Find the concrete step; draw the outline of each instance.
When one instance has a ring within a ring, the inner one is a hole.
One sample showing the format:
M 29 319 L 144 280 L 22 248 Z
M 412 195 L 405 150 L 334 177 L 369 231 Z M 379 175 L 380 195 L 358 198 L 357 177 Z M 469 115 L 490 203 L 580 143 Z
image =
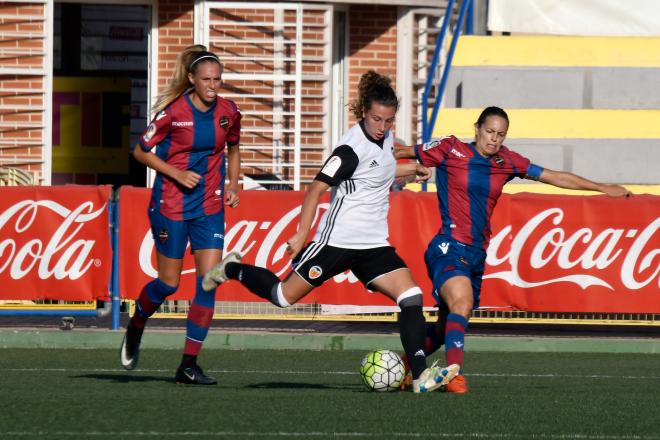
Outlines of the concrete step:
M 495 103 L 503 108 L 628 109 L 660 109 L 660 68 L 573 67 L 544 67 L 456 66 L 451 69 L 447 84 L 444 104 L 449 107 L 481 108 Z
M 590 110 L 506 109 L 511 123 L 505 144 L 542 166 L 552 169 L 569 171 L 601 182 L 637 184 L 658 184 L 660 176 L 660 110 Z M 472 141 L 474 137 L 474 124 L 482 109 L 441 109 L 433 133 L 433 138 L 452 134 L 465 141 Z

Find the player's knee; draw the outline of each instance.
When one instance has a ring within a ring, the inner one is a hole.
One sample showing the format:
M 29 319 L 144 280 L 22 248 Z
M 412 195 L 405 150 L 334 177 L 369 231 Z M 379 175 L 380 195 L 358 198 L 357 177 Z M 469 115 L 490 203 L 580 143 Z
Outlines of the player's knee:
M 273 286 L 271 292 L 271 303 L 281 308 L 287 308 L 292 305 L 287 301 L 282 290 L 282 282 L 279 282 Z
M 458 301 L 453 304 L 449 306 L 450 313 L 457 314 L 462 316 L 467 319 L 469 319 L 472 310 L 473 302 L 472 300 L 466 300 L 462 301 Z
M 406 307 L 417 306 L 421 307 L 423 304 L 423 297 L 421 289 L 417 285 L 407 290 L 397 297 L 397 303 L 401 309 Z

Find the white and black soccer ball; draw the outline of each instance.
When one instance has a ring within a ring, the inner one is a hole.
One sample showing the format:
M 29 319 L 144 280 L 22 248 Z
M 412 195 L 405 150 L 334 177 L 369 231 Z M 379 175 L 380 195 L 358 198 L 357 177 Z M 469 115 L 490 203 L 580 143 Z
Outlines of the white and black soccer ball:
M 363 358 L 361 362 L 360 374 L 363 382 L 368 389 L 374 391 L 393 391 L 398 390 L 405 375 L 405 368 L 402 360 L 398 354 L 390 350 L 382 349 L 369 352 Z

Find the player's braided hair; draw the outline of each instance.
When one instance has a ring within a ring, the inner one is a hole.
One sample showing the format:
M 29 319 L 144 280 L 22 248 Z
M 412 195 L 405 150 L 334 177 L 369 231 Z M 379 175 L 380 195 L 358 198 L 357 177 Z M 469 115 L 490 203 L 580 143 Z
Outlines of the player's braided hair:
M 361 76 L 358 86 L 358 97 L 349 106 L 350 111 L 353 113 L 357 120 L 363 119 L 364 113 L 370 109 L 373 102 L 377 102 L 382 105 L 388 107 L 393 107 L 398 110 L 399 102 L 395 92 L 392 87 L 390 78 L 380 74 L 373 70 L 370 70 Z
M 188 47 L 178 56 L 173 77 L 170 83 L 158 97 L 153 109 L 153 113 L 158 113 L 191 87 L 188 77 L 188 73 L 195 73 L 202 62 L 215 62 L 219 64 L 222 70 L 222 64 L 216 55 L 208 51 L 206 47 L 198 44 Z

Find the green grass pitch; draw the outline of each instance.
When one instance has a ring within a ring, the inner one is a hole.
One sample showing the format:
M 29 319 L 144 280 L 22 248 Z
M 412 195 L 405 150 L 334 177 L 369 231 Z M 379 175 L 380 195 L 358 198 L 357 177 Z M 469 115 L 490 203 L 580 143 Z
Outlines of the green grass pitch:
M 363 388 L 358 371 L 363 352 L 343 351 L 245 350 L 208 350 L 202 353 L 200 364 L 220 381 L 216 387 L 192 387 L 173 384 L 173 375 L 181 354 L 174 350 L 143 349 L 139 368 L 131 373 L 120 369 L 117 350 L 1 349 L 0 354 L 0 439 L 297 439 L 354 438 L 377 439 L 523 439 L 640 440 L 660 439 L 660 355 L 549 353 L 467 353 L 465 366 L 471 392 L 463 396 L 438 393 L 417 396 L 410 392 L 374 393 Z

